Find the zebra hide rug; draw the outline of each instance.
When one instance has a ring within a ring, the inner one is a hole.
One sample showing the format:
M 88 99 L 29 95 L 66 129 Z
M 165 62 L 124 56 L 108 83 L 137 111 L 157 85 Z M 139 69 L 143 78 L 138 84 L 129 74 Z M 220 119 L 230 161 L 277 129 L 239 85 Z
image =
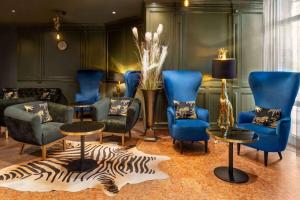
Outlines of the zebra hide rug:
M 70 161 L 80 158 L 80 143 L 68 141 L 68 149 L 64 152 L 58 150 L 51 153 L 45 161 L 38 160 L 11 166 L 0 170 L 0 187 L 5 187 L 21 191 L 42 192 L 55 191 L 66 191 L 75 192 L 90 188 L 102 188 L 106 194 L 111 196 L 117 194 L 122 187 L 127 184 L 135 184 L 150 180 L 167 179 L 169 176 L 158 169 L 158 164 L 162 161 L 169 160 L 169 157 L 146 154 L 134 148 L 121 147 L 114 144 L 100 144 L 97 142 L 86 142 L 85 147 L 85 158 L 91 157 L 99 163 L 97 168 L 88 172 L 69 172 L 66 168 Z

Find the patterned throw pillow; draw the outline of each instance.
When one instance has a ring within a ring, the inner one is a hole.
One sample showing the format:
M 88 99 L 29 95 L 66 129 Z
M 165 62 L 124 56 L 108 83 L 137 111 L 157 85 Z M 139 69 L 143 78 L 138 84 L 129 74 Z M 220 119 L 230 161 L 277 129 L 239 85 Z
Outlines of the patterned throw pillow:
M 24 105 L 25 111 L 38 115 L 40 118 L 40 122 L 43 123 L 47 122 L 52 121 L 52 118 L 49 112 L 48 108 L 48 104 L 46 103 L 40 103 L 38 104 L 32 104 Z
M 256 106 L 255 111 L 255 116 L 253 120 L 253 123 L 260 125 L 263 125 L 272 128 L 276 128 L 277 126 L 277 121 L 280 120 L 281 116 L 281 110 L 279 109 L 268 109 Z
M 195 101 L 179 102 L 181 101 L 174 101 L 174 103 L 176 114 L 176 119 L 197 119 L 197 116 L 195 110 Z
M 117 99 L 111 99 L 110 104 L 109 115 L 128 116 L 127 115 L 128 107 L 129 107 L 131 100 Z
M 49 88 L 51 89 L 43 89 L 40 97 L 40 100 L 46 100 L 44 101 L 49 100 L 53 100 L 57 92 L 57 90 L 55 89 Z
M 3 99 L 15 99 L 19 98 L 18 93 L 18 89 L 3 89 Z

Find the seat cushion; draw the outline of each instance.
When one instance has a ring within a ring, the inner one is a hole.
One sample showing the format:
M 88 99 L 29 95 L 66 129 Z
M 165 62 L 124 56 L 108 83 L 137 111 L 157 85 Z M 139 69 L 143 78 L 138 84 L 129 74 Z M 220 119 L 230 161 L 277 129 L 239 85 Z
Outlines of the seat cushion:
M 191 141 L 208 140 L 209 138 L 206 132 L 206 128 L 210 127 L 209 126 L 209 123 L 199 119 L 183 119 L 179 120 L 176 120 L 174 124 L 172 126 L 172 137 L 177 140 L 186 141 Z
M 64 135 L 60 133 L 60 129 L 59 129 L 63 124 L 64 123 L 52 122 L 46 122 L 48 123 L 41 124 L 42 130 L 42 145 L 48 144 L 64 137 Z
M 241 123 L 237 125 L 239 126 L 238 127 L 245 129 L 251 130 L 255 132 L 259 135 L 262 134 L 270 136 L 276 136 L 276 129 L 274 128 L 270 128 L 265 126 L 252 123 Z
M 127 131 L 126 126 L 126 117 L 124 116 L 108 116 L 107 119 L 100 121 L 104 123 L 105 123 L 105 130 L 103 131 L 110 132 L 121 133 L 125 133 Z

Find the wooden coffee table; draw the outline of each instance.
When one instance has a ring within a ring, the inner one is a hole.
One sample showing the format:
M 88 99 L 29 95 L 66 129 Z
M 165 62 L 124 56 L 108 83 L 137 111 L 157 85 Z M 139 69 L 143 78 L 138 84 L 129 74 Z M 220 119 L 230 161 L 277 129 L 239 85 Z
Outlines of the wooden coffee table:
M 69 136 L 80 136 L 81 140 L 81 158 L 77 160 L 75 160 L 69 163 L 68 167 L 68 171 L 81 171 L 79 172 L 85 171 L 89 171 L 94 169 L 97 167 L 97 163 L 95 160 L 91 159 L 85 159 L 84 153 L 85 141 L 85 136 L 89 135 L 96 134 L 104 130 L 105 126 L 105 124 L 100 122 L 87 121 L 84 121 L 80 122 L 74 122 L 70 124 L 65 124 L 60 127 L 60 130 L 62 134 Z
M 219 167 L 215 168 L 214 173 L 221 180 L 233 183 L 244 183 L 248 181 L 249 177 L 246 173 L 239 169 L 233 167 L 233 144 L 235 143 L 240 144 L 251 143 L 255 142 L 259 139 L 257 133 L 256 135 L 253 131 L 237 128 L 233 128 L 229 129 L 225 134 L 225 131 L 221 131 L 220 128 L 209 128 L 205 130 L 207 133 L 216 139 L 221 141 L 228 142 L 229 144 L 229 163 L 228 167 Z

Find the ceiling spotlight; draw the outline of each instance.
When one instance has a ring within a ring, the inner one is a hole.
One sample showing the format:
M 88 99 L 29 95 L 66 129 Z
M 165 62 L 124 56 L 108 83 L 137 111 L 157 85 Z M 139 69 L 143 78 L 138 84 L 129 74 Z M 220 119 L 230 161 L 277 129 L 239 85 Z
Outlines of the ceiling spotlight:
M 115 15 L 116 13 L 116 11 L 112 11 L 112 14 Z
M 13 9 L 12 8 L 11 13 L 16 13 L 16 11 L 17 10 Z
M 184 5 L 185 7 L 189 7 L 189 0 L 184 0 Z

